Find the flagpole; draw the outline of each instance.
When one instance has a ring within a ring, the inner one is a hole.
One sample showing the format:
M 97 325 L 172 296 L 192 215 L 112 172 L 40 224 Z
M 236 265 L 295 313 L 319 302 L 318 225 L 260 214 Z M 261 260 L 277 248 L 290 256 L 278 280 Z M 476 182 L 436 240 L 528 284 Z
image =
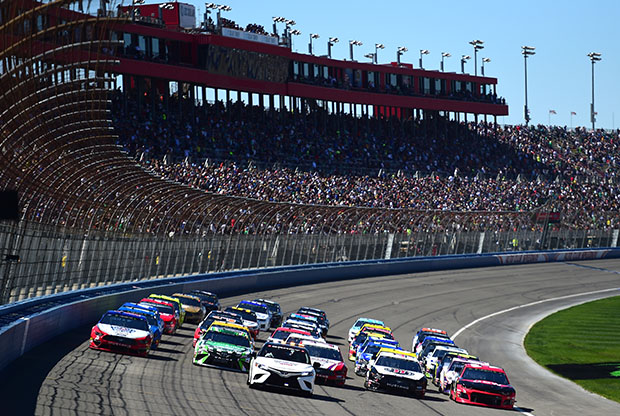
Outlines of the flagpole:
M 572 131 L 573 121 L 573 114 L 571 111 L 570 118 L 570 128 Z

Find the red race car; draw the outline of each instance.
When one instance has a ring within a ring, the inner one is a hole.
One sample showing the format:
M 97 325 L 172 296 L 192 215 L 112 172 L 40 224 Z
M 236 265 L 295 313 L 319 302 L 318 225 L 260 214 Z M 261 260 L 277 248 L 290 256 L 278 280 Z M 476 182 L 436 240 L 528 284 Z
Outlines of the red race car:
M 505 409 L 512 409 L 515 403 L 516 391 L 510 384 L 505 371 L 501 368 L 484 364 L 473 364 L 466 364 L 456 380 L 452 383 L 450 391 L 450 398 L 456 402 L 491 407 L 495 407 Z
M 140 304 L 147 306 L 155 307 L 158 311 L 161 317 L 164 322 L 164 334 L 174 334 L 178 327 L 178 321 L 175 314 L 175 311 L 171 303 L 150 298 L 144 298 L 140 300 Z
M 146 356 L 150 350 L 153 336 L 150 330 L 146 317 L 137 314 L 121 311 L 110 310 L 105 313 L 96 325 L 92 328 L 89 347 L 93 349 L 108 351 L 131 353 L 142 356 Z

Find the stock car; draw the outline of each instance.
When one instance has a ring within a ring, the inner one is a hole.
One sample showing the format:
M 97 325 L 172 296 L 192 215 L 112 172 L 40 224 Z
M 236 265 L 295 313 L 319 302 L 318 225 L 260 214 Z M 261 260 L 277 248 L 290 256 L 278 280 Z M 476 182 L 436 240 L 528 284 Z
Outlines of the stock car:
M 185 321 L 189 323 L 198 323 L 202 321 L 206 315 L 207 312 L 201 301 L 199 297 L 190 294 L 178 293 L 174 293 L 172 296 L 178 299 L 186 313 L 185 317 Z
M 184 309 L 179 299 L 175 297 L 171 296 L 156 294 L 150 294 L 148 298 L 165 301 L 171 303 L 178 314 L 178 328 L 182 327 L 183 323 L 185 322 L 185 318 L 186 314 Z
M 266 342 L 280 343 L 284 343 L 288 337 L 292 334 L 296 334 L 300 335 L 311 336 L 311 333 L 300 329 L 283 327 L 278 327 L 280 328 L 275 329 L 271 335 Z
M 466 364 L 460 374 L 452 384 L 450 390 L 450 398 L 459 403 L 473 404 L 482 406 L 506 409 L 512 409 L 515 403 L 516 391 L 510 384 L 505 371 L 501 368 L 484 364 L 478 364 L 473 363 Z
M 239 315 L 243 321 L 243 325 L 248 328 L 248 329 L 252 335 L 253 339 L 255 339 L 258 337 L 259 329 L 259 325 L 257 320 L 256 315 L 253 311 L 243 308 L 237 307 L 227 307 L 225 311 Z
M 254 352 L 253 344 L 249 335 L 245 330 L 237 328 L 229 324 L 222 325 L 213 325 L 205 332 L 201 336 L 196 344 L 194 352 L 193 364 L 207 366 L 218 366 L 244 372 L 248 372 L 249 364 Z
M 157 308 L 153 306 L 141 305 L 137 303 L 127 302 L 122 305 L 122 307 L 139 308 L 151 312 L 155 315 L 159 329 L 162 334 L 164 333 L 165 324 L 163 319 L 160 313 Z
M 134 313 L 112 310 L 105 313 L 91 331 L 89 347 L 93 349 L 108 351 L 116 351 L 136 354 L 142 356 L 147 356 L 152 344 L 153 335 L 150 331 L 149 325 L 146 317 Z
M 329 328 L 330 324 L 326 314 L 323 310 L 317 308 L 305 307 L 301 307 L 296 313 L 298 314 L 316 317 L 323 333 L 323 336 L 327 335 Z
M 442 393 L 448 393 L 450 388 L 452 384 L 456 379 L 462 371 L 466 364 L 474 364 L 489 365 L 489 363 L 483 362 L 477 359 L 457 357 L 451 360 L 449 365 L 442 369 L 439 375 L 438 390 Z
M 420 354 L 425 348 L 428 344 L 432 342 L 437 343 L 441 343 L 447 345 L 449 344 L 454 346 L 454 342 L 447 336 L 439 335 L 427 335 L 422 341 L 417 344 L 416 349 L 411 351 Z
M 369 368 L 365 379 L 364 386 L 366 389 L 374 391 L 380 390 L 400 392 L 420 398 L 424 397 L 427 386 L 427 380 L 420 365 L 417 361 L 414 353 L 400 351 L 389 349 L 383 349 L 377 354 L 376 358 L 369 363 Z
M 422 348 L 420 351 L 416 351 L 418 358 L 422 363 L 423 359 L 424 361 L 426 356 L 433 352 L 436 347 L 441 346 L 449 346 L 456 347 L 455 343 L 449 339 L 441 339 L 429 338 L 428 336 L 422 344 Z
M 432 381 L 437 387 L 439 384 L 440 376 L 442 372 L 446 371 L 450 367 L 451 363 L 454 359 L 459 358 L 476 360 L 480 361 L 478 357 L 474 355 L 458 353 L 454 352 L 447 352 L 443 357 L 436 367 L 435 372 L 432 377 Z
M 194 333 L 193 347 L 195 347 L 197 341 L 202 333 L 207 331 L 206 330 L 210 327 L 213 322 L 218 321 L 230 323 L 234 323 L 239 325 L 243 325 L 243 321 L 241 317 L 237 314 L 216 310 L 215 310 L 210 312 L 208 316 L 198 325 Z
M 367 323 L 383 326 L 385 325 L 383 321 L 370 318 L 366 318 L 362 317 L 357 320 L 348 331 L 348 335 L 347 339 L 349 343 L 351 343 L 356 334 L 357 334 L 363 325 Z
M 306 348 L 310 356 L 312 364 L 315 368 L 316 374 L 316 383 L 329 384 L 334 384 L 342 387 L 345 383 L 348 371 L 339 348 L 335 345 L 324 342 L 313 340 L 301 340 L 302 346 Z
M 449 352 L 453 352 L 463 354 L 468 354 L 468 351 L 464 349 L 454 346 L 440 345 L 436 347 L 435 346 L 434 350 L 424 357 L 421 363 L 425 369 L 430 378 L 435 372 L 437 366 L 445 354 Z
M 357 348 L 365 342 L 367 338 L 372 337 L 376 338 L 389 339 L 394 339 L 392 332 L 372 327 L 366 327 L 361 330 L 354 338 L 350 345 L 349 350 L 349 360 L 355 361 L 357 350 Z
M 256 299 L 253 301 L 267 305 L 272 315 L 270 328 L 277 328 L 281 325 L 283 316 L 279 303 L 270 300 L 262 299 Z
M 305 348 L 301 347 L 283 344 L 278 344 L 266 342 L 255 357 L 251 361 L 247 382 L 250 388 L 254 388 L 260 385 L 269 385 L 289 389 L 297 390 L 310 397 L 313 393 L 316 374 L 315 370 L 319 365 L 318 363 L 313 366 L 308 352 Z
M 249 301 L 243 300 L 236 307 L 248 309 L 255 313 L 259 326 L 259 330 L 264 331 L 268 331 L 270 327 L 271 321 L 271 313 L 267 305 L 257 302 L 253 301 Z
M 411 350 L 415 352 L 417 348 L 418 344 L 419 344 L 423 341 L 425 337 L 429 335 L 442 336 L 448 337 L 447 331 L 439 329 L 434 328 L 430 328 L 424 327 L 417 331 L 414 335 L 412 339 L 412 346 Z
M 218 296 L 215 294 L 207 291 L 199 290 L 193 290 L 189 292 L 192 296 L 196 296 L 201 299 L 201 304 L 206 308 L 207 312 L 220 309 L 220 304 Z
M 368 364 L 382 348 L 390 348 L 400 350 L 399 343 L 395 340 L 391 340 L 379 338 L 369 337 L 363 344 L 359 346 L 356 352 L 355 366 L 354 369 L 356 375 L 365 377 L 368 368 Z
M 145 308 L 141 307 L 136 304 L 135 306 L 131 306 L 131 304 L 124 304 L 117 310 L 121 311 L 133 313 L 144 316 L 146 317 L 149 327 L 150 331 L 153 335 L 151 349 L 155 349 L 158 347 L 161 340 L 163 324 L 163 320 L 160 327 L 160 320 L 158 312 L 155 310 L 154 312 Z
M 178 321 L 176 313 L 173 306 L 170 302 L 159 301 L 154 299 L 148 298 L 143 298 L 137 305 L 147 307 L 152 307 L 158 310 L 159 314 L 162 319 L 164 323 L 164 327 L 163 334 L 175 334 L 178 327 Z
M 306 321 L 301 321 L 289 319 L 283 322 L 281 327 L 299 329 L 308 332 L 317 338 L 321 338 L 321 332 L 319 328 L 315 325 L 310 324 Z

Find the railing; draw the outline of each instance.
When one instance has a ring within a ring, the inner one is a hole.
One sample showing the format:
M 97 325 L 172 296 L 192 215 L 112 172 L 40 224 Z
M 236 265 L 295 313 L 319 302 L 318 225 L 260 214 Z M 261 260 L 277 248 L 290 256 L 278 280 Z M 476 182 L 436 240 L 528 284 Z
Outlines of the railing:
M 148 234 L 138 235 L 99 231 L 82 231 L 29 222 L 15 223 L 0 223 L 0 260 L 1 300 L 3 304 L 43 295 L 116 283 L 190 274 L 292 265 L 359 260 L 459 254 L 476 254 L 512 251 L 568 249 L 617 246 L 618 230 L 574 230 L 566 229 L 535 231 L 528 230 L 495 232 L 491 231 L 455 231 L 357 234 L 212 234 L 201 237 L 184 235 L 169 237 Z

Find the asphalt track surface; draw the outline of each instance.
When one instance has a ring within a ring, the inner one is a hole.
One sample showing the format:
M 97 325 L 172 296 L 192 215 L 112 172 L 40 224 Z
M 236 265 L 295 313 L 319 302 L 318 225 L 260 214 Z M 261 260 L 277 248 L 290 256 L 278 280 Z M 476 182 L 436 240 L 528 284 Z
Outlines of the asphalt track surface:
M 304 305 L 323 308 L 327 313 L 332 325 L 326 340 L 341 346 L 342 352 L 346 353 L 346 332 L 358 316 L 367 316 L 382 319 L 393 328 L 396 338 L 405 346 L 409 346 L 413 332 L 423 326 L 444 328 L 453 334 L 458 333 L 456 343 L 486 360 L 505 368 L 517 394 L 517 413 L 540 415 L 579 415 L 620 414 L 620 405 L 585 391 L 576 385 L 552 374 L 536 365 L 523 351 L 522 340 L 530 325 L 554 311 L 586 301 L 620 294 L 620 282 L 620 260 L 597 261 L 511 266 L 380 277 L 287 288 L 222 299 L 223 306 L 231 305 L 244 298 L 262 297 L 277 300 L 287 314 Z M 186 324 L 177 335 L 165 337 L 159 349 L 146 358 L 135 357 L 87 349 L 90 327 L 70 332 L 31 351 L 0 373 L 0 415 L 188 415 L 201 414 L 218 415 L 477 415 L 506 414 L 507 411 L 457 404 L 437 392 L 430 383 L 426 398 L 421 400 L 389 394 L 365 391 L 360 377 L 355 376 L 349 361 L 349 377 L 344 388 L 316 385 L 314 398 L 307 398 L 288 392 L 248 389 L 245 374 L 191 365 L 193 328 Z M 510 308 L 535 303 L 497 314 Z M 460 329 L 482 319 L 464 330 Z

